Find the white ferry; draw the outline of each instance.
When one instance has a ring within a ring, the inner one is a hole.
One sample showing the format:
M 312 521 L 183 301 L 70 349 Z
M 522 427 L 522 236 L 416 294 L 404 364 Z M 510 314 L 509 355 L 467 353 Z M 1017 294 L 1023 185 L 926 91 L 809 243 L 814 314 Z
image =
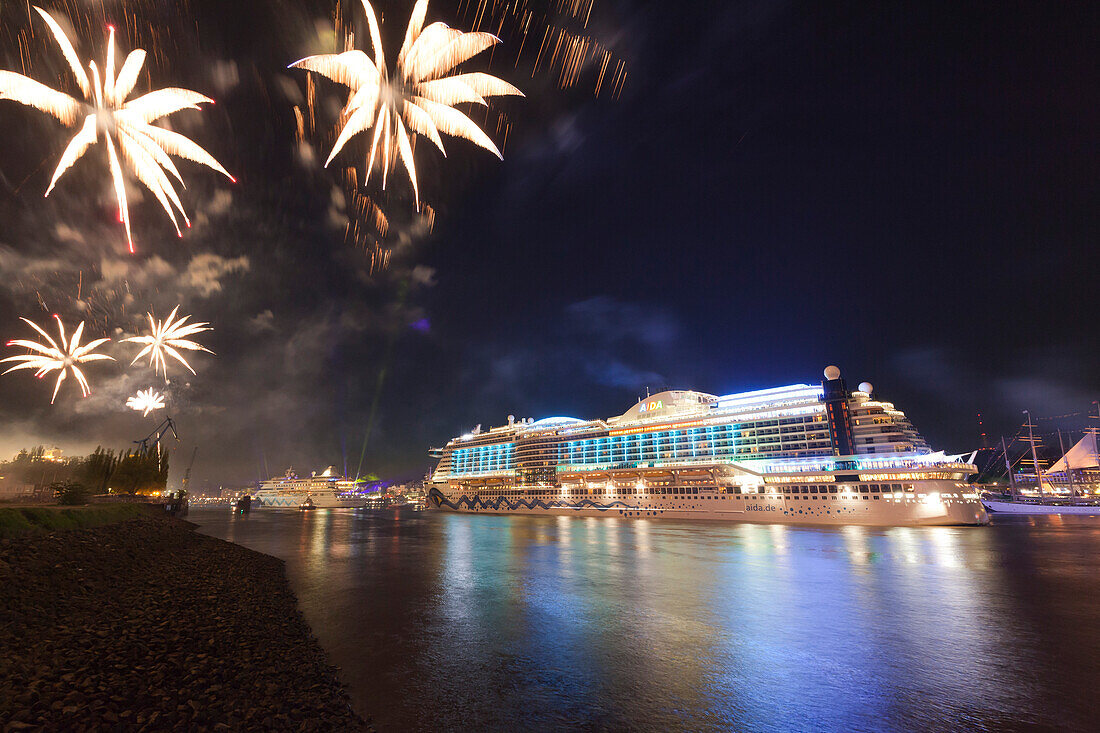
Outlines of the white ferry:
M 262 482 L 254 497 L 262 507 L 302 509 L 347 507 L 354 508 L 371 507 L 378 503 L 380 493 L 367 491 L 366 482 L 346 478 L 336 474 L 336 469 L 332 465 L 319 475 L 314 472 L 307 478 L 298 477 L 291 468 L 282 476 Z
M 667 391 L 643 399 L 621 416 L 592 420 L 563 417 L 516 421 L 482 432 L 480 427 L 430 452 L 440 460 L 430 479 L 429 500 L 434 508 L 463 512 L 608 516 L 839 525 L 981 525 L 990 520 L 968 478 L 978 471 L 972 459 L 932 451 L 900 409 L 872 397 L 872 385 L 865 382 L 850 393 L 837 367 L 830 366 L 820 386 L 800 384 L 721 396 L 692 391 Z

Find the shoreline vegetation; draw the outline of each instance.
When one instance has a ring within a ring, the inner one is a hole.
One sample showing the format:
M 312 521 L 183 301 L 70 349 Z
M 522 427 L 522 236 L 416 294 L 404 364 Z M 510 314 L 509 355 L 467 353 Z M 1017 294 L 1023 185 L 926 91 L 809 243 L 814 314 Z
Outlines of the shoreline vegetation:
M 60 449 L 46 450 L 43 445 L 29 450 L 23 449 L 10 461 L 0 460 L 0 498 L 19 501 L 46 502 L 52 499 L 67 505 L 81 505 L 92 495 L 119 494 L 141 494 L 149 496 L 159 495 L 166 487 L 170 451 L 143 449 L 121 451 L 117 454 L 99 447 L 90 455 L 62 458 Z
M 193 524 L 163 516 L 154 507 L 126 504 L 77 508 L 0 507 L 0 642 L 0 730 L 148 730 L 185 729 L 372 730 L 352 708 L 347 694 L 297 608 L 297 601 L 287 582 L 282 560 L 195 532 Z
M 151 512 L 162 512 L 160 505 L 150 505 L 139 503 L 120 503 L 77 507 L 55 506 L 0 506 L 0 539 L 11 538 L 33 533 L 88 528 L 148 517 Z

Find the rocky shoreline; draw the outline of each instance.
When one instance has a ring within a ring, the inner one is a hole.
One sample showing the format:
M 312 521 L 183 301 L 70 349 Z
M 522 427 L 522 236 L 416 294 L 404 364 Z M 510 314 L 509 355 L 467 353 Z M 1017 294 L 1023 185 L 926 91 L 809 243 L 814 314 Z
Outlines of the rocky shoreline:
M 0 730 L 275 730 L 371 730 L 351 708 L 348 696 L 296 606 L 281 560 L 196 533 L 188 522 L 153 517 L 93 528 L 0 539 Z

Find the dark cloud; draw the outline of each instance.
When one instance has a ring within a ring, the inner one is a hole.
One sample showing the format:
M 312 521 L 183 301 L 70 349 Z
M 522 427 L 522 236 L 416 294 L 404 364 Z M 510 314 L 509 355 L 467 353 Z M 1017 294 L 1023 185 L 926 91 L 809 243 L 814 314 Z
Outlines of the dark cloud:
M 647 390 L 657 391 L 671 384 L 675 377 L 658 370 L 669 366 L 667 355 L 678 347 L 679 327 L 673 316 L 662 309 L 601 296 L 567 304 L 547 317 L 523 337 L 509 330 L 507 338 L 473 344 L 465 350 L 462 382 L 474 397 L 473 403 L 479 407 L 477 418 L 486 423 L 499 424 L 508 413 L 532 417 L 570 412 L 578 416 L 596 417 L 605 406 L 620 412 Z M 570 384 L 568 393 L 562 394 L 562 384 Z
M 674 318 L 668 313 L 652 306 L 620 302 L 607 296 L 597 296 L 568 305 L 565 310 L 567 328 L 576 334 L 583 335 L 595 343 L 604 344 L 613 351 L 620 344 L 634 342 L 656 348 L 670 348 L 677 335 L 678 327 Z
M 1089 385 L 1094 376 L 1086 349 L 1080 344 L 1063 344 L 1057 349 L 1022 350 L 1006 361 L 988 359 L 973 353 L 936 346 L 906 348 L 893 356 L 890 372 L 896 374 L 896 388 L 915 395 L 915 401 L 933 414 L 962 414 L 974 418 L 967 423 L 976 424 L 976 415 L 982 412 L 985 424 L 1012 434 L 1023 420 L 1021 411 L 1028 410 L 1038 416 L 1077 414 L 1082 420 L 1071 420 L 1067 424 L 1083 423 L 1092 403 L 1099 395 Z

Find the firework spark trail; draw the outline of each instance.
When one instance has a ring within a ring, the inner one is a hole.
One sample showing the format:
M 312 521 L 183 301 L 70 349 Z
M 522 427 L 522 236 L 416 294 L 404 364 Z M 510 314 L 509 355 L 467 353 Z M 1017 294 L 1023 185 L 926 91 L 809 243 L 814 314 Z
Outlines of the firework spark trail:
M 437 22 L 423 27 L 429 0 L 417 0 L 392 75 L 388 70 L 377 19 L 369 0 L 362 0 L 369 26 L 374 58 L 359 50 L 307 57 L 289 66 L 315 72 L 349 88 L 349 98 L 341 114 L 343 125 L 326 163 L 326 167 L 355 134 L 374 129 L 364 178 L 368 180 L 376 159 L 380 161 L 384 191 L 389 170 L 400 161 L 409 176 L 418 208 L 420 200 L 411 144 L 416 135 L 425 136 L 446 156 L 440 134 L 463 138 L 501 157 L 496 145 L 467 115 L 454 107 L 460 103 L 487 105 L 487 97 L 508 95 L 523 96 L 517 88 L 497 78 L 481 72 L 452 74 L 457 66 L 500 41 L 489 33 L 464 33 Z
M 121 223 L 125 228 L 130 251 L 134 251 L 123 171 L 124 165 L 154 196 L 168 215 L 178 234 L 182 236 L 176 214 L 176 209 L 188 227 L 190 223 L 168 173 L 182 185 L 182 177 L 169 156 L 175 156 L 205 165 L 236 181 L 213 157 L 189 138 L 150 123 L 184 109 L 200 109 L 198 105 L 212 100 L 196 92 L 179 88 L 160 89 L 126 102 L 138 80 L 147 53 L 142 49 L 132 50 L 115 74 L 115 27 L 109 27 L 105 66 L 101 72 L 94 60 L 88 63 L 88 73 L 83 69 L 72 43 L 58 24 L 47 12 L 35 6 L 37 12 L 50 29 L 83 95 L 83 102 L 18 73 L 0 70 L 0 99 L 9 99 L 50 114 L 65 125 L 74 126 L 82 119 L 79 129 L 63 153 L 46 192 L 47 197 L 61 176 L 94 144 L 103 138 Z
M 140 390 L 133 396 L 127 399 L 125 406 L 136 411 L 141 411 L 144 418 L 153 410 L 161 409 L 165 407 L 164 397 L 159 393 L 154 391 L 151 387 L 145 390 Z
M 91 263 L 73 264 L 71 270 L 68 265 L 51 270 L 38 270 L 32 267 L 24 266 L 22 261 L 17 261 L 9 271 L 14 275 L 7 283 L 10 290 L 34 299 L 41 310 L 48 314 L 61 309 L 76 308 L 86 323 L 86 330 L 109 332 L 115 323 L 129 321 L 128 311 L 133 298 L 129 281 L 123 280 L 109 284 L 104 279 L 99 265 Z
M 614 58 L 613 52 L 590 34 L 589 23 L 596 0 L 555 0 L 548 2 L 535 2 L 531 0 L 468 0 L 459 5 L 459 14 L 466 19 L 473 15 L 472 26 L 475 31 L 490 27 L 496 35 L 513 39 L 518 35 L 519 41 L 514 66 L 518 67 L 525 50 L 535 55 L 531 73 L 532 77 L 542 69 L 556 78 L 557 87 L 564 90 L 578 85 L 586 68 L 598 65 L 593 91 L 597 98 L 607 90 L 613 99 L 620 95 L 627 75 L 625 61 Z M 536 52 L 534 42 L 529 45 L 530 39 L 538 43 Z
M 94 353 L 94 349 L 111 340 L 107 338 L 96 339 L 82 346 L 80 342 L 84 327 L 84 322 L 80 323 L 72 334 L 71 339 L 66 337 L 65 329 L 60 317 L 55 314 L 59 330 L 59 338 L 56 342 L 40 326 L 26 318 L 20 318 L 39 333 L 45 340 L 45 344 L 27 340 L 15 340 L 8 342 L 8 346 L 17 346 L 29 349 L 34 353 L 10 357 L 0 360 L 0 362 L 23 362 L 8 369 L 4 374 L 21 369 L 36 369 L 35 377 L 41 378 L 50 372 L 57 370 L 58 374 L 51 402 L 53 404 L 63 381 L 70 370 L 81 388 L 83 396 L 87 397 L 90 392 L 88 382 L 78 364 L 101 360 L 115 360 L 110 356 Z
M 149 364 L 154 366 L 155 372 L 163 375 L 167 384 L 167 361 L 166 356 L 170 356 L 179 362 L 193 374 L 194 370 L 177 349 L 196 351 L 214 352 L 187 338 L 199 333 L 213 330 L 206 322 L 187 323 L 190 315 L 177 319 L 178 305 L 164 321 L 156 321 L 151 313 L 147 314 L 151 331 L 150 335 L 125 338 L 121 341 L 146 345 L 131 362 L 131 366 L 148 353 Z
M 166 64 L 169 59 L 179 57 L 184 51 L 179 41 L 186 36 L 178 32 L 181 25 L 191 25 L 194 15 L 187 0 L 175 0 L 171 3 L 150 3 L 146 0 L 117 0 L 111 3 L 82 0 L 61 0 L 53 4 L 58 12 L 68 18 L 76 35 L 86 37 L 111 24 L 121 15 L 120 27 L 129 38 L 138 39 L 157 63 Z M 25 76 L 33 65 L 33 55 L 30 48 L 31 40 L 35 37 L 34 28 L 29 26 L 18 29 L 17 38 Z
M 369 274 L 386 269 L 393 251 L 392 246 L 386 246 L 386 238 L 390 228 L 389 219 L 380 205 L 373 197 L 361 193 L 356 168 L 346 168 L 343 181 L 347 205 L 348 224 L 345 230 L 345 242 L 370 250 Z M 433 207 L 423 201 L 416 215 L 426 226 L 428 232 L 433 230 L 435 213 Z

